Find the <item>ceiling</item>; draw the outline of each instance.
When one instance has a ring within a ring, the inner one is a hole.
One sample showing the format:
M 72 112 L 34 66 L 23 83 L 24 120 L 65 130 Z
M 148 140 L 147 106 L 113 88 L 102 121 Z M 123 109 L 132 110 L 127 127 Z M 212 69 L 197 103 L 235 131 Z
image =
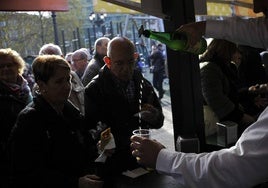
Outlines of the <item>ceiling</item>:
M 262 16 L 262 14 L 256 14 L 252 11 L 253 5 L 253 0 L 194 0 L 195 5 L 195 9 L 196 15 L 211 16 L 233 16 L 235 15 L 240 16 L 251 17 Z M 94 0 L 96 1 L 100 1 L 107 2 L 128 8 L 134 10 L 148 14 L 149 14 L 162 18 L 164 18 L 168 15 L 166 15 L 160 11 L 167 3 L 165 0 Z

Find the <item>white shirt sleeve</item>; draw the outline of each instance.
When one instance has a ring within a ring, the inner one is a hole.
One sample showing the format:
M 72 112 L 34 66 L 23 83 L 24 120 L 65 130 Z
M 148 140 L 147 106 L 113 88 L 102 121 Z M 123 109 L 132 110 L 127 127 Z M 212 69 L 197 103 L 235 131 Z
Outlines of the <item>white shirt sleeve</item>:
M 239 17 L 234 17 L 224 20 L 207 20 L 206 23 L 206 31 L 205 36 L 208 37 L 229 40 L 236 43 L 244 45 L 248 45 L 254 47 L 268 49 L 268 18 L 261 17 L 257 18 L 243 19 Z
M 248 129 L 246 129 L 236 144 L 236 145 L 228 149 L 224 149 L 208 153 L 202 153 L 198 154 L 169 151 L 166 149 L 162 149 L 159 154 L 157 160 L 156 168 L 158 172 L 173 176 L 178 182 L 180 184 L 193 188 L 205 188 L 209 187 L 226 188 L 236 188 L 241 187 L 245 188 L 250 187 L 268 180 L 268 172 L 267 170 L 268 162 L 268 109 L 267 107 L 256 123 L 252 124 Z

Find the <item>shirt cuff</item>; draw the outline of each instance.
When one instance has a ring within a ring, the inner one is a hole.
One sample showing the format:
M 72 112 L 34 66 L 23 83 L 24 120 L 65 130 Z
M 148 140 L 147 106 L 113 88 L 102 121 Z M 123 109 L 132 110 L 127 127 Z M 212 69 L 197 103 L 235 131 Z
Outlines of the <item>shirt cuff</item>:
M 157 159 L 156 166 L 156 170 L 159 172 L 165 173 L 169 173 L 170 169 L 171 170 L 173 162 L 174 155 L 175 153 L 179 154 L 177 152 L 171 151 L 167 149 L 161 149 L 159 153 Z

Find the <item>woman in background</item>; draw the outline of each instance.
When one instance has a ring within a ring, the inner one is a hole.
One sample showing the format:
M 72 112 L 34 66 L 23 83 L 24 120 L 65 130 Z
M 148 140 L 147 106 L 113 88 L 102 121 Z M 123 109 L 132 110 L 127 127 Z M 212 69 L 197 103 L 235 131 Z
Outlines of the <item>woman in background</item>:
M 218 39 L 214 39 L 208 47 L 206 52 L 200 57 L 200 61 L 204 62 L 201 67 L 200 73 L 201 75 L 201 80 L 202 92 L 205 106 L 207 105 L 215 114 L 219 121 L 232 121 L 238 123 L 238 137 L 244 130 L 248 126 L 256 120 L 244 111 L 243 106 L 239 103 L 239 99 L 238 86 L 239 82 L 237 73 L 231 68 L 231 62 L 234 56 L 238 51 L 237 45 L 233 43 L 226 40 Z M 205 114 L 205 119 L 209 119 Z
M 32 97 L 30 89 L 26 80 L 22 76 L 26 64 L 20 55 L 15 51 L 9 48 L 5 49 L 0 49 L 0 111 L 0 187 L 5 187 L 7 176 L 7 158 L 6 153 L 7 143 L 8 137 L 12 128 L 13 127 L 18 114 L 28 103 L 32 101 Z

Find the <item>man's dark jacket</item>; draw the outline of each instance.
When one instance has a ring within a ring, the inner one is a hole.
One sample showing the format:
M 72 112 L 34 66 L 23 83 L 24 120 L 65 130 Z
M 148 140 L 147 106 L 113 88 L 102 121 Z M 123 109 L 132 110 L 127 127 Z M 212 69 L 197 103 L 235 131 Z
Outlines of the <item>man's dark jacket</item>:
M 116 148 L 115 153 L 107 159 L 105 165 L 111 172 L 111 174 L 121 173 L 123 171 L 137 166 L 136 159 L 131 155 L 130 144 L 130 138 L 134 129 L 138 129 L 139 127 L 146 128 L 158 128 L 162 127 L 164 118 L 161 106 L 152 86 L 149 81 L 144 78 L 138 71 L 134 72 L 133 78 L 135 85 L 135 97 L 132 102 L 128 100 L 121 85 L 117 82 L 115 80 L 114 76 L 105 65 L 100 71 L 98 76 L 94 78 L 85 90 L 85 109 L 87 125 L 91 126 L 90 128 L 94 129 L 97 123 L 100 122 L 105 124 L 110 128 L 115 140 Z M 139 100 L 141 100 L 141 104 L 150 104 L 157 108 L 160 113 L 156 114 L 158 119 L 157 123 L 153 125 L 143 121 L 140 122 L 137 114 L 140 110 Z

